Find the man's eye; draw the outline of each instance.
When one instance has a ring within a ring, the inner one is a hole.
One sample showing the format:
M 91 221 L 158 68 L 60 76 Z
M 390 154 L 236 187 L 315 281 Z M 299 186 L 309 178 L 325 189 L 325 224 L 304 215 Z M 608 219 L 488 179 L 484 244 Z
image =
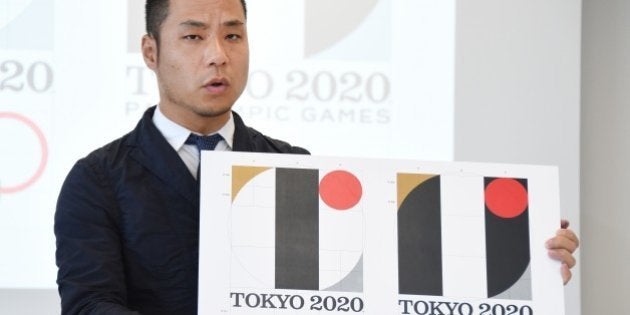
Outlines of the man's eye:
M 184 39 L 189 40 L 200 40 L 201 38 L 201 36 L 197 35 L 187 35 L 183 37 Z
M 226 36 L 226 40 L 227 39 L 231 41 L 235 41 L 240 39 L 241 37 L 240 35 L 236 34 L 230 34 Z

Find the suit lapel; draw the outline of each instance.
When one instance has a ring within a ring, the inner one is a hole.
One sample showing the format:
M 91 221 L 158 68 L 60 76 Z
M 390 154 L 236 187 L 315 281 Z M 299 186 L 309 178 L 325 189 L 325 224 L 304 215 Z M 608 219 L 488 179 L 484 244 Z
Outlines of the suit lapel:
M 248 127 L 244 123 L 240 116 L 234 112 L 232 112 L 234 120 L 235 126 L 233 145 L 233 151 L 242 152 L 254 152 L 253 143 L 253 139 L 251 138 L 251 134 L 248 130 Z
M 131 157 L 143 166 L 150 172 L 162 180 L 163 182 L 195 205 L 199 205 L 199 187 L 187 168 L 177 153 L 168 143 L 153 123 L 152 119 L 156 106 L 147 110 L 135 129 L 130 136 L 127 145 L 134 147 L 131 151 Z M 252 144 L 251 134 L 241 118 L 234 112 L 235 128 L 233 146 L 233 151 L 248 152 L 254 151 Z
M 195 205 L 199 203 L 199 189 L 196 181 L 192 176 L 177 153 L 168 143 L 153 123 L 152 119 L 155 107 L 147 110 L 130 137 L 128 145 L 135 147 L 131 152 L 131 157 L 147 169 L 151 173 L 159 178 L 167 185 Z

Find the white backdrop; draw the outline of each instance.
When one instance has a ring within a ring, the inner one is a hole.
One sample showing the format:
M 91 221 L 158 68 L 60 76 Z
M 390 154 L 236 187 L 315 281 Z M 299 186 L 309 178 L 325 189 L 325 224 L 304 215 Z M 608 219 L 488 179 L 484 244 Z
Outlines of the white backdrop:
M 453 120 L 454 1 L 344 1 L 251 0 L 249 26 L 252 53 L 251 78 L 247 91 L 235 108 L 248 123 L 270 135 L 310 149 L 313 154 L 396 157 L 451 160 L 452 156 Z M 0 181 L 2 189 L 0 219 L 2 225 L 0 243 L 12 259 L 3 261 L 0 271 L 0 288 L 51 288 L 55 287 L 54 244 L 52 224 L 56 195 L 67 171 L 78 158 L 130 130 L 146 108 L 158 102 L 154 74 L 144 66 L 139 49 L 143 28 L 143 1 L 130 0 L 116 3 L 89 1 L 11 0 L 2 4 L 9 14 L 2 19 L 3 50 L 0 56 L 2 111 L 0 118 L 2 152 L 0 159 Z M 31 33 L 47 30 L 46 44 L 26 50 L 23 41 L 25 32 L 20 23 L 33 29 Z M 345 12 L 353 12 L 354 16 L 344 19 Z M 287 12 L 280 19 L 277 12 Z M 332 17 L 331 7 L 337 8 Z
M 270 135 L 305 147 L 318 155 L 359 156 L 431 160 L 478 159 L 479 155 L 460 153 L 475 151 L 458 150 L 456 139 L 468 139 L 457 133 L 456 121 L 466 127 L 473 122 L 483 125 L 483 120 L 456 116 L 460 109 L 472 110 L 466 94 L 455 88 L 463 85 L 473 88 L 494 72 L 485 72 L 486 77 L 460 76 L 455 60 L 467 53 L 461 50 L 460 41 L 473 39 L 456 37 L 456 26 L 463 21 L 480 21 L 501 11 L 463 10 L 452 0 L 250 0 L 248 21 L 252 60 L 249 86 L 235 108 L 249 124 Z M 153 74 L 144 66 L 139 51 L 140 38 L 143 33 L 143 1 L 49 0 L 0 0 L 0 246 L 6 259 L 0 260 L 0 289 L 55 289 L 54 240 L 52 225 L 56 196 L 68 170 L 76 160 L 133 128 L 144 109 L 158 102 Z M 575 4 L 514 1 L 527 9 L 543 10 L 549 18 L 561 21 L 547 25 L 552 30 L 562 31 L 564 18 L 575 18 L 575 12 L 558 10 Z M 537 24 L 535 19 L 524 18 L 516 21 L 504 20 L 495 22 L 526 28 Z M 523 69 L 533 76 L 548 76 L 544 68 Z M 543 38 L 529 43 L 544 51 L 549 43 Z M 501 105 L 528 110 L 522 104 L 508 99 Z M 577 194 L 563 194 L 563 202 L 577 203 Z M 561 150 L 561 154 L 578 154 L 576 145 Z M 574 91 L 548 89 L 545 93 L 565 95 Z M 525 159 L 500 162 L 540 163 L 540 159 Z M 486 0 L 479 3 L 491 8 L 502 2 Z M 567 50 L 580 49 L 569 42 L 560 44 Z M 560 164 L 560 159 L 542 159 L 546 164 Z M 579 34 L 579 24 L 571 31 Z M 577 177 L 577 169 L 568 172 Z M 474 69 L 482 73 L 491 69 Z

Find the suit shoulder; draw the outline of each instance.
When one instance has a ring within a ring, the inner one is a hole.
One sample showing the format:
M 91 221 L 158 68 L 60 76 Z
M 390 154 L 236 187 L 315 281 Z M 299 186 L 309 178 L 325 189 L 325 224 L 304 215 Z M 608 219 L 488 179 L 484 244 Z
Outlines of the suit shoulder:
M 78 160 L 76 164 L 84 164 L 91 167 L 108 168 L 125 161 L 130 151 L 126 141 L 130 134 L 127 134 L 106 144 L 99 148 L 94 150 L 84 157 Z
M 303 148 L 298 146 L 294 146 L 285 141 L 279 140 L 265 135 L 253 128 L 248 127 L 253 143 L 255 150 L 259 152 L 279 153 L 300 154 L 304 154 L 308 155 L 311 153 L 309 151 Z

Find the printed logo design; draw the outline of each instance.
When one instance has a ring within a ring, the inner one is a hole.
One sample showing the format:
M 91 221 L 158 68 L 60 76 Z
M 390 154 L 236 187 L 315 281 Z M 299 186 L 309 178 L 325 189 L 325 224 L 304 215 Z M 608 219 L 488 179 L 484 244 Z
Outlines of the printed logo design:
M 384 45 L 373 41 L 391 38 L 391 13 L 389 1 L 369 0 L 305 0 L 305 33 L 304 38 L 305 44 L 304 53 L 307 58 L 313 57 L 328 50 L 335 49 L 333 54 L 337 59 L 341 58 L 351 60 L 364 59 L 385 60 L 390 56 L 389 45 Z M 362 47 L 371 47 L 368 51 Z M 370 15 L 376 15 L 372 19 Z
M 398 214 L 399 294 L 432 295 L 443 296 L 442 279 L 441 212 L 440 199 L 440 177 L 431 175 L 398 174 Z
M 53 19 L 54 10 L 54 0 L 9 0 L 0 3 L 0 38 L 0 48 L 5 49 L 26 50 L 30 49 L 37 50 L 53 50 L 54 18 Z M 36 25 L 36 31 L 28 31 L 33 29 Z
M 485 217 L 488 285 L 488 297 L 519 299 L 527 300 L 531 298 L 531 279 L 529 267 L 530 262 L 529 221 L 527 179 L 499 178 L 486 177 L 484 181 L 485 187 Z
M 232 191 L 231 234 L 232 240 L 231 275 L 233 287 L 264 288 L 350 292 L 363 292 L 363 210 L 361 205 L 362 187 L 356 176 L 346 171 L 336 170 L 324 173 L 316 169 L 273 168 L 234 166 L 232 170 Z
M 527 179 L 485 177 L 473 194 L 484 194 L 478 201 L 483 203 L 475 207 L 484 218 L 484 226 L 472 227 L 473 230 L 485 229 L 485 256 L 479 259 L 485 263 L 485 270 L 476 270 L 472 268 L 467 272 L 485 274 L 485 292 L 472 291 L 459 293 L 468 296 L 488 298 L 506 298 L 520 300 L 531 300 L 531 284 L 528 202 Z M 428 174 L 398 174 L 398 238 L 399 294 L 447 296 L 445 288 L 450 280 L 443 279 L 443 268 L 446 257 L 442 220 L 443 216 L 443 198 L 458 198 L 457 194 L 446 195 L 447 190 L 453 189 L 453 184 L 445 185 L 441 176 Z

